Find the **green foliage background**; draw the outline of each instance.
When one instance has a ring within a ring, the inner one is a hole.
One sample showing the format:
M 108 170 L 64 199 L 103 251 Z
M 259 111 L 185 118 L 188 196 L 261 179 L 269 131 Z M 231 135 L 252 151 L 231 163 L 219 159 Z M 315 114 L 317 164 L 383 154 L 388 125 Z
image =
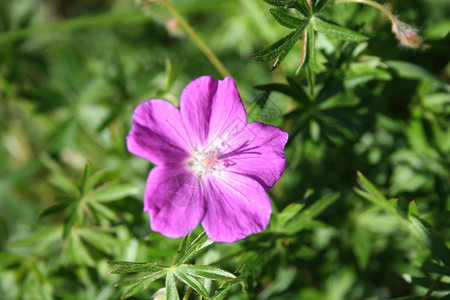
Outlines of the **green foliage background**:
M 400 15 L 402 21 L 420 27 L 426 43 L 431 46 L 427 51 L 407 50 L 399 47 L 387 21 L 377 10 L 352 3 L 334 5 L 323 10 L 324 18 L 370 37 L 369 42 L 357 43 L 345 42 L 318 34 L 316 38 L 317 71 L 315 93 L 311 95 L 303 75 L 295 79 L 301 45 L 300 41 L 275 71 L 269 72 L 271 65 L 250 60 L 253 54 L 289 33 L 289 29 L 280 26 L 267 10 L 271 6 L 261 0 L 172 0 L 172 4 L 187 20 L 232 74 L 244 100 L 251 120 L 261 120 L 280 127 L 291 134 L 286 150 L 287 167 L 283 177 L 270 192 L 275 210 L 268 230 L 233 244 L 214 244 L 196 258 L 196 265 L 215 265 L 232 272 L 245 262 L 244 293 L 238 285 L 229 291 L 229 299 L 417 299 L 449 299 L 450 283 L 449 249 L 450 235 L 450 69 L 449 58 L 450 2 L 440 0 L 388 1 L 389 6 Z M 182 88 L 193 79 L 206 74 L 221 78 L 219 74 L 163 5 L 154 2 L 144 7 L 130 1 L 0 0 L 0 299 L 119 299 L 123 290 L 113 284 L 129 277 L 107 274 L 114 269 L 106 263 L 110 260 L 169 263 L 177 252 L 179 242 L 151 232 L 147 215 L 141 211 L 146 176 L 153 165 L 127 153 L 125 143 L 134 107 L 145 99 L 162 98 L 177 104 Z M 165 283 L 156 279 L 146 290 L 133 296 L 137 299 L 147 299 Z M 204 284 L 212 292 L 216 284 L 206 280 Z M 183 296 L 185 288 L 181 283 L 178 289 Z

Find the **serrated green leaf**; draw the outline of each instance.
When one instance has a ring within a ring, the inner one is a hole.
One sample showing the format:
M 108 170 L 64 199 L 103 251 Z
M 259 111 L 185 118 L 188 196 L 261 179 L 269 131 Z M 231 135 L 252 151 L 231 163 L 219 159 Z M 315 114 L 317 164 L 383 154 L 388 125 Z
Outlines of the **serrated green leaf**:
M 297 8 L 301 14 L 305 17 L 310 17 L 312 14 L 312 10 L 309 5 L 307 1 L 305 0 L 297 0 L 298 4 L 298 6 Z
M 134 195 L 139 192 L 139 188 L 133 185 L 129 184 L 115 184 L 113 185 L 108 185 L 100 187 L 92 192 L 92 193 L 88 195 L 88 199 L 94 201 L 106 202 L 110 202 L 120 200 L 128 196 Z
M 237 280 L 229 282 L 231 281 L 226 282 L 217 289 L 214 294 L 211 298 L 211 300 L 220 300 L 224 299 L 230 289 L 236 285 L 241 284 L 242 284 L 242 282 L 241 280 Z
M 294 8 L 298 7 L 298 5 L 297 1 L 293 0 L 262 0 L 269 4 L 274 6 L 281 7 L 290 8 Z
M 213 242 L 206 234 L 205 232 L 202 232 L 194 241 L 190 243 L 184 252 L 179 254 L 174 261 L 172 265 L 177 266 L 193 258 L 199 254 L 201 250 L 212 244 Z
M 409 215 L 413 215 L 417 217 L 419 217 L 419 211 L 417 205 L 415 201 L 411 201 L 409 204 L 408 209 L 408 213 Z
M 368 40 L 368 37 L 361 34 L 340 26 L 335 25 L 324 21 L 315 17 L 311 18 L 311 23 L 314 29 L 315 30 L 327 36 L 335 38 L 342 40 L 356 42 L 362 42 Z
M 316 13 L 320 11 L 321 10 L 326 7 L 331 0 L 316 0 L 318 1 L 313 0 L 312 2 L 313 8 L 314 13 Z
M 143 290 L 144 290 L 144 285 L 139 282 L 132 286 L 128 289 L 121 295 L 120 300 L 122 300 L 130 297 L 138 293 Z
M 122 268 L 112 271 L 109 272 L 109 274 L 123 274 L 128 273 L 149 272 L 159 272 L 164 270 L 167 268 L 154 263 L 137 263 L 133 262 L 117 261 L 108 262 L 109 264 L 123 266 Z
M 231 280 L 236 280 L 237 278 L 236 276 L 229 272 L 216 267 L 206 266 L 190 265 L 184 264 L 176 268 L 182 272 L 187 273 L 193 276 L 198 277 L 214 280 L 226 281 Z
M 167 274 L 166 279 L 166 300 L 179 300 L 179 295 L 176 286 L 174 275 L 173 271 L 170 270 Z
M 223 281 L 219 284 L 219 288 L 216 290 L 211 298 L 213 300 L 220 300 L 224 299 L 230 289 L 236 285 L 240 284 L 242 287 L 242 289 L 245 293 L 246 284 L 245 280 L 241 278 L 234 281 Z M 243 263 L 237 269 L 234 273 L 240 276 L 242 275 L 245 270 L 247 264 Z
M 315 75 L 317 71 L 316 51 L 315 44 L 315 33 L 311 25 L 309 25 L 306 31 L 307 40 L 306 41 L 306 62 L 307 70 L 306 74 L 310 88 L 310 91 L 312 95 L 314 95 L 315 83 Z
M 179 278 L 186 284 L 196 291 L 199 294 L 204 297 L 209 297 L 209 293 L 208 292 L 204 286 L 199 280 L 192 276 L 188 273 L 184 272 L 185 271 L 181 268 L 179 267 L 174 270 L 175 275 Z
M 295 29 L 299 27 L 305 26 L 308 22 L 308 20 L 302 20 L 284 13 L 280 11 L 272 9 L 269 10 L 269 11 L 278 23 L 282 24 L 281 25 L 291 29 Z
M 152 282 L 164 276 L 168 271 L 168 269 L 161 269 L 163 270 L 145 276 L 133 278 L 119 283 L 114 285 L 116 286 L 114 287 L 123 287 L 138 284 L 143 285 L 144 289 Z M 120 274 L 118 273 L 113 273 L 116 274 Z
M 255 53 L 252 57 L 255 60 L 261 62 L 267 62 L 272 60 L 278 56 L 282 55 L 284 53 L 289 52 L 294 45 L 298 38 L 299 34 L 299 29 L 297 29 L 292 31 L 287 35 L 271 45 Z
M 450 266 L 450 250 L 443 241 L 432 232 L 427 227 L 422 220 L 413 215 L 409 215 L 408 218 L 412 227 L 418 235 L 421 240 L 431 251 L 434 256 L 444 262 L 448 266 Z

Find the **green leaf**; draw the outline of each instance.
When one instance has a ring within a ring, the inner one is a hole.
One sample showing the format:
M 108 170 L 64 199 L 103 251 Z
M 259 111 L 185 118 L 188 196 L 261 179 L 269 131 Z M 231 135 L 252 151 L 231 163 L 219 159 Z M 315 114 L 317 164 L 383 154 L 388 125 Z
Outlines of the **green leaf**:
M 269 11 L 272 15 L 281 25 L 291 29 L 295 29 L 299 27 L 306 26 L 305 24 L 309 23 L 308 22 L 307 20 L 302 20 L 284 13 L 280 11 L 272 9 L 269 9 Z
M 156 272 L 146 276 L 138 277 L 121 282 L 117 284 L 115 284 L 115 287 L 123 287 L 138 284 L 142 285 L 144 289 L 152 282 L 164 276 L 168 271 L 168 269 L 163 269 L 163 270 Z M 113 274 L 117 274 L 119 273 L 115 273 Z
M 115 184 L 113 185 L 109 185 L 103 186 L 93 191 L 89 196 L 89 200 L 104 202 L 110 202 L 120 200 L 131 195 L 135 195 L 139 192 L 139 188 L 133 185 L 129 184 Z
M 180 267 L 179 267 L 174 270 L 175 275 L 181 279 L 182 281 L 192 288 L 199 294 L 204 297 L 209 297 L 209 293 L 200 281 L 188 273 L 184 272 L 184 270 Z
M 191 265 L 183 264 L 176 268 L 182 272 L 187 273 L 193 276 L 198 277 L 205 278 L 213 280 L 227 281 L 231 280 L 235 280 L 238 278 L 231 273 L 216 267 L 209 266 L 205 266 Z
M 300 211 L 300 213 L 294 216 L 287 224 L 282 230 L 283 233 L 288 234 L 293 234 L 305 229 L 309 229 L 316 228 L 325 227 L 326 225 L 319 221 L 312 219 L 317 216 L 324 210 L 327 208 L 339 198 L 340 194 L 338 193 L 334 193 L 325 196 L 316 201 L 314 204 L 307 208 Z
M 245 283 L 247 282 L 241 278 L 233 281 L 223 281 L 220 285 L 219 283 L 219 288 L 215 291 L 213 296 L 210 298 L 213 300 L 220 300 L 224 299 L 229 290 L 236 285 L 241 284 L 242 288 L 242 289 L 245 293 L 245 287 L 246 289 Z M 240 278 L 243 274 L 245 270 L 246 264 L 242 263 L 234 273 L 237 274 Z
M 439 80 L 435 76 L 422 67 L 418 65 L 403 61 L 388 60 L 384 62 L 399 75 L 397 76 L 408 79 L 422 80 L 426 79 L 431 80 Z
M 262 62 L 266 62 L 270 61 L 278 56 L 285 56 L 292 48 L 297 40 L 302 31 L 298 29 L 292 31 L 287 35 L 273 44 L 255 53 L 251 58 L 257 61 Z
M 41 218 L 46 216 L 60 212 L 67 208 L 70 204 L 62 203 L 61 204 L 57 204 L 47 208 L 38 215 L 37 218 Z
M 193 242 L 189 244 L 185 251 L 176 256 L 176 257 L 172 265 L 177 266 L 193 258 L 199 254 L 201 250 L 212 244 L 213 242 L 206 234 L 205 232 L 202 232 Z
M 109 208 L 102 204 L 98 202 L 95 202 L 92 201 L 87 203 L 87 205 L 97 214 L 104 217 L 105 218 L 112 221 L 116 221 L 118 218 L 116 212 L 115 212 Z
M 312 11 L 307 1 L 305 0 L 297 0 L 298 4 L 298 6 L 297 8 L 299 11 L 303 16 L 308 18 L 309 17 L 312 15 Z
M 444 266 L 428 260 L 422 264 L 422 269 L 423 269 L 430 272 L 446 276 L 450 276 L 450 267 L 448 266 Z
M 283 228 L 288 221 L 298 214 L 305 204 L 292 203 L 283 209 L 283 211 L 277 215 L 277 227 L 281 229 L 282 228 Z
M 90 178 L 89 178 L 86 184 L 85 188 L 87 192 L 91 191 L 100 181 L 110 173 L 105 169 L 95 172 Z
M 92 164 L 88 161 L 87 163 L 86 161 L 85 167 L 82 174 L 80 184 L 80 190 L 82 195 L 86 192 L 85 187 L 87 182 L 89 178 L 92 174 Z
M 136 278 L 129 280 L 125 281 L 115 285 L 115 287 L 129 286 L 132 285 L 128 290 L 123 293 L 120 299 L 125 299 L 134 295 L 139 292 L 143 290 L 146 290 L 151 283 L 156 280 L 162 277 L 167 273 L 168 269 L 164 269 L 164 270 L 142 277 Z
M 55 197 L 54 200 L 55 202 L 67 204 L 71 204 L 77 200 L 77 198 L 69 197 Z
M 20 247 L 32 245 L 41 242 L 45 239 L 51 239 L 60 238 L 61 230 L 61 226 L 55 226 L 50 228 L 32 233 L 28 235 L 22 239 L 17 240 L 9 244 L 9 247 Z
M 339 199 L 341 193 L 337 192 L 335 193 L 329 194 L 321 198 L 308 208 L 307 210 L 309 214 L 313 218 L 317 216 L 332 204 Z
M 428 289 L 432 286 L 433 286 L 433 290 L 438 291 L 449 291 L 450 289 L 450 283 L 442 282 L 441 283 L 439 279 L 436 283 L 436 280 L 430 278 L 426 278 L 412 277 L 412 283 L 419 285 Z
M 331 0 L 316 0 L 318 1 L 312 0 L 312 4 L 314 13 L 316 13 L 320 11 L 321 10 L 326 7 Z
M 414 217 L 419 217 L 419 211 L 417 205 L 415 201 L 411 201 L 409 204 L 408 209 L 408 214 L 411 215 L 416 216 Z
M 314 16 L 311 20 L 312 25 L 315 30 L 327 36 L 335 38 L 342 40 L 356 42 L 362 42 L 368 40 L 368 37 L 343 27 L 332 24 L 324 21 L 315 17 Z
M 71 211 L 69 215 L 64 224 L 63 233 L 63 237 L 65 240 L 69 234 L 75 222 L 76 218 L 76 206 L 75 204 L 75 209 Z
M 298 7 L 298 5 L 297 1 L 293 0 L 263 0 L 267 3 L 274 6 L 281 7 L 290 8 L 294 8 Z
M 111 265 L 122 266 L 122 268 L 113 271 L 107 272 L 110 274 L 122 274 L 127 273 L 148 272 L 158 272 L 166 269 L 166 267 L 162 266 L 160 266 L 156 263 L 141 263 L 122 261 L 109 261 L 108 263 Z
M 359 195 L 375 204 L 384 206 L 387 202 L 387 200 L 383 194 L 381 194 L 375 186 L 360 172 L 358 170 L 357 175 L 357 181 L 360 186 L 364 190 L 355 190 Z
M 114 254 L 119 242 L 117 239 L 110 235 L 93 228 L 79 228 L 78 232 L 82 239 L 91 245 L 98 250 L 108 255 L 114 255 Z
M 170 270 L 167 274 L 166 279 L 166 300 L 179 300 L 179 295 L 177 290 L 174 276 L 174 272 Z
M 68 251 L 70 262 L 77 265 L 87 265 L 91 267 L 95 266 L 95 261 L 81 240 L 79 235 L 77 231 L 72 230 L 71 234 L 68 238 Z
M 312 95 L 314 94 L 315 80 L 315 75 L 317 71 L 316 51 L 315 46 L 315 33 L 311 25 L 309 25 L 306 31 L 307 36 L 306 45 L 306 64 L 307 68 L 306 73 L 310 89 Z
M 413 215 L 409 215 L 408 219 L 413 228 L 421 240 L 431 251 L 434 256 L 444 262 L 448 266 L 450 266 L 450 250 L 442 240 L 437 236 L 424 224 L 422 220 Z

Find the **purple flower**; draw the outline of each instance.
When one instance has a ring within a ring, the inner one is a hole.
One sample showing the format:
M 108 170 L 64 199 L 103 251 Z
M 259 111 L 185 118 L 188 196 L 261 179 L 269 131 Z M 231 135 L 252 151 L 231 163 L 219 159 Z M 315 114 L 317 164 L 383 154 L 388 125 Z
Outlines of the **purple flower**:
M 289 135 L 276 127 L 257 122 L 247 124 L 246 112 L 233 79 L 228 77 L 221 81 L 205 76 L 192 81 L 182 92 L 179 110 L 165 100 L 149 100 L 139 105 L 134 112 L 132 129 L 127 137 L 127 147 L 130 152 L 155 164 L 147 179 L 144 203 L 144 210 L 150 213 L 151 229 L 173 238 L 181 237 L 191 232 L 201 223 L 208 236 L 216 242 L 233 242 L 254 233 L 264 230 L 268 225 L 272 209 L 270 199 L 266 193 L 281 176 L 285 168 L 284 148 Z

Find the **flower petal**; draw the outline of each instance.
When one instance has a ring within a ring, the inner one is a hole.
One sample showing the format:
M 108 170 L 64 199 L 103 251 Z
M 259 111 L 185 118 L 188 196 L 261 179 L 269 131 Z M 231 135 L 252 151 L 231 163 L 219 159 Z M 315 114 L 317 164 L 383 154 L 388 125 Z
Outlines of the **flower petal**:
M 190 150 L 190 141 L 186 132 L 179 110 L 168 102 L 163 100 L 149 100 L 137 106 L 133 115 L 133 122 L 131 130 L 127 137 L 127 145 L 129 152 L 146 159 L 157 165 L 171 163 L 175 161 L 182 161 L 188 157 Z
M 244 175 L 252 178 L 257 181 L 263 186 L 265 190 L 269 190 L 281 176 L 285 168 L 286 158 L 285 160 L 284 149 L 288 139 L 288 134 L 276 127 L 258 122 L 254 122 L 247 125 L 245 129 L 231 140 L 226 142 L 228 150 L 219 158 L 225 160 L 228 166 L 225 172 L 232 172 Z
M 202 225 L 209 237 L 216 242 L 234 242 L 251 234 L 262 231 L 267 227 L 272 210 L 270 199 L 261 185 L 251 178 L 237 174 L 225 172 L 220 178 L 215 180 L 211 179 L 207 182 L 208 186 L 205 190 L 208 194 L 206 212 L 202 222 Z
M 180 106 L 182 117 L 186 125 L 186 129 L 190 135 L 197 137 L 196 146 L 206 148 L 210 141 L 216 141 L 220 139 L 226 139 L 228 135 L 241 131 L 247 123 L 247 118 L 245 109 L 235 84 L 231 77 L 227 77 L 222 81 L 216 80 L 209 76 L 203 76 L 193 81 L 186 86 L 181 95 Z
M 203 187 L 198 179 L 190 172 L 185 171 L 183 168 L 170 168 L 157 166 L 152 169 L 147 180 L 144 202 L 144 211 L 150 212 L 150 221 L 152 230 L 159 232 L 168 237 L 175 238 L 181 237 L 193 231 L 198 225 L 204 216 L 205 208 L 205 200 Z

